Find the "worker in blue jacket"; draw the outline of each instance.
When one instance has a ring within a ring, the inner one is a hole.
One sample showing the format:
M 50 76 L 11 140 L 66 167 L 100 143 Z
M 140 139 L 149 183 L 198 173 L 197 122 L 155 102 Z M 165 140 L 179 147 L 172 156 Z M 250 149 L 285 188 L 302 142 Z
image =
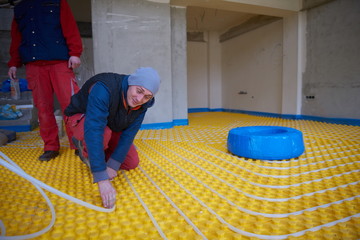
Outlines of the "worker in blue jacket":
M 94 76 L 87 81 L 82 87 L 78 93 L 72 96 L 71 101 L 64 113 L 69 117 L 66 123 L 73 131 L 73 141 L 75 145 L 79 150 L 79 156 L 84 163 L 90 167 L 93 177 L 94 182 L 98 184 L 99 190 L 104 207 L 111 208 L 115 205 L 116 197 L 116 191 L 110 181 L 117 176 L 117 170 L 122 169 L 129 170 L 137 167 L 139 162 L 139 157 L 133 142 L 134 138 L 141 126 L 146 112 L 149 107 L 153 106 L 155 100 L 154 96 L 158 91 L 160 84 L 160 79 L 157 71 L 149 67 L 138 68 L 133 74 L 128 75 L 113 73 L 101 73 Z

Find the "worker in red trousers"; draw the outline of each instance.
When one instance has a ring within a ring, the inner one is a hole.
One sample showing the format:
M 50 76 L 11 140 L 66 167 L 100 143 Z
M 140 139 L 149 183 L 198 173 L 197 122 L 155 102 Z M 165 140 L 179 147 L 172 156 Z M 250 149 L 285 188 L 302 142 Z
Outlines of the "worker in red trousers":
M 42 161 L 48 161 L 58 156 L 60 147 L 57 124 L 54 114 L 54 106 L 53 101 L 55 93 L 60 105 L 62 112 L 69 105 L 71 96 L 79 90 L 73 70 L 81 65 L 80 57 L 82 52 L 82 43 L 79 31 L 77 25 L 70 8 L 66 0 L 23 0 L 14 7 L 14 17 L 12 23 L 11 31 L 10 60 L 8 64 L 9 69 L 8 74 L 11 79 L 16 79 L 17 69 L 25 64 L 28 85 L 32 92 L 34 104 L 38 111 L 40 134 L 44 143 L 44 152 L 38 159 Z M 66 127 L 67 135 L 70 141 L 70 148 L 77 149 L 71 141 L 72 133 L 70 129 Z
M 154 97 L 158 90 L 160 85 L 160 79 L 158 73 L 152 68 L 148 67 L 144 67 L 136 70 L 133 74 L 101 73 L 94 76 L 86 82 L 78 93 L 72 96 L 70 105 L 65 109 L 65 115 L 69 116 L 67 123 L 74 131 L 73 141 L 79 150 L 79 157 L 90 169 L 92 173 L 94 183 L 97 183 L 104 207 L 111 208 L 115 205 L 116 197 L 116 191 L 110 181 L 117 176 L 117 172 L 121 169 L 128 170 L 136 168 L 139 163 L 139 159 L 137 151 L 133 142 L 136 135 L 141 126 L 147 110 L 154 105 L 155 101 Z

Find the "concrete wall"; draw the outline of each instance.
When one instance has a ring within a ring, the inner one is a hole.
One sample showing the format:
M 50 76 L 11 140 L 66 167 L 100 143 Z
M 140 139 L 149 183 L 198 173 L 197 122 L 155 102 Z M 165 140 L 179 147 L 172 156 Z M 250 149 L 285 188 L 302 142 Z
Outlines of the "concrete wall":
M 79 22 L 91 22 L 91 0 L 67 0 L 67 1 L 71 8 L 75 19 Z
M 360 21 L 360 1 L 356 0 L 337 0 L 307 11 L 307 54 L 306 69 L 303 78 L 303 95 L 302 114 L 315 116 L 335 118 L 347 118 L 360 119 L 360 33 L 360 29 L 359 25 Z
M 92 38 L 84 38 L 83 36 L 82 40 L 83 46 L 83 51 L 81 57 L 81 63 L 80 67 L 74 70 L 77 80 L 78 83 L 80 87 L 91 77 L 94 75 L 94 67 L 93 46 L 93 42 Z
M 161 86 L 159 92 L 156 97 L 156 104 L 147 113 L 144 123 L 164 123 L 173 121 L 173 114 L 172 103 L 173 99 L 171 65 L 171 38 L 170 7 L 168 3 L 159 3 L 140 0 L 126 1 L 110 0 L 98 1 L 92 0 L 92 24 L 94 47 L 94 59 L 95 73 L 106 72 L 115 72 L 129 74 L 133 72 L 139 67 L 146 66 L 150 66 L 158 70 L 161 80 Z
M 94 67 L 93 44 L 91 26 L 92 25 L 91 10 L 91 0 L 68 0 L 68 4 L 69 4 L 72 10 L 74 17 L 78 24 L 79 30 L 82 37 L 83 48 L 83 52 L 81 56 L 81 60 L 82 64 L 78 69 L 75 69 L 75 73 L 77 77 L 78 84 L 81 86 L 91 77 L 95 74 Z
M 13 16 L 13 10 L 8 8 L 0 8 L 0 62 L 0 82 L 4 81 L 4 80 L 8 79 L 8 69 L 7 62 L 9 61 L 10 57 L 9 53 L 9 49 L 11 41 L 10 28 L 11 30 L 11 23 Z M 19 68 L 17 72 L 17 77 L 20 78 L 25 78 L 25 68 L 23 67 L 24 68 Z
M 282 78 L 283 30 L 283 21 L 280 20 L 222 43 L 222 96 L 223 108 L 240 110 L 264 112 L 275 113 L 281 113 L 282 109 Z

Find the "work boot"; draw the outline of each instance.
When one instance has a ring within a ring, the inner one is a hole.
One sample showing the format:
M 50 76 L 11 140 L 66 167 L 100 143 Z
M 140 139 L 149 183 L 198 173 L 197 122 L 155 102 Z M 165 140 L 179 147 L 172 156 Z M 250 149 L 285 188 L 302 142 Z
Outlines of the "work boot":
M 82 141 L 78 140 L 74 137 L 72 137 L 72 141 L 76 147 L 78 151 L 78 155 L 84 164 L 86 164 L 90 169 L 90 163 L 88 158 L 83 155 L 84 145 L 83 147 Z
M 59 155 L 59 151 L 45 151 L 39 158 L 40 161 L 49 161 L 54 158 L 55 158 Z

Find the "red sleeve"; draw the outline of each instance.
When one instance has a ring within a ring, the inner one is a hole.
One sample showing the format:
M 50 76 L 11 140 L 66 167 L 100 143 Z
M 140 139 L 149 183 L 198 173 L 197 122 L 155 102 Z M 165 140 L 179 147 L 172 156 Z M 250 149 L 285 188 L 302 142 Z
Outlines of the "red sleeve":
M 10 59 L 8 63 L 8 67 L 13 67 L 13 66 L 17 67 L 21 67 L 23 65 L 22 64 L 20 56 L 19 49 L 21 42 L 21 34 L 18 28 L 18 25 L 14 18 L 12 21 L 11 30 L 11 43 L 9 52 L 10 54 Z
M 61 5 L 60 14 L 61 27 L 68 47 L 69 49 L 69 55 L 71 56 L 75 56 L 80 57 L 83 49 L 82 47 L 82 43 L 79 31 L 75 20 L 71 11 L 71 9 L 66 0 L 61 0 L 60 5 Z

